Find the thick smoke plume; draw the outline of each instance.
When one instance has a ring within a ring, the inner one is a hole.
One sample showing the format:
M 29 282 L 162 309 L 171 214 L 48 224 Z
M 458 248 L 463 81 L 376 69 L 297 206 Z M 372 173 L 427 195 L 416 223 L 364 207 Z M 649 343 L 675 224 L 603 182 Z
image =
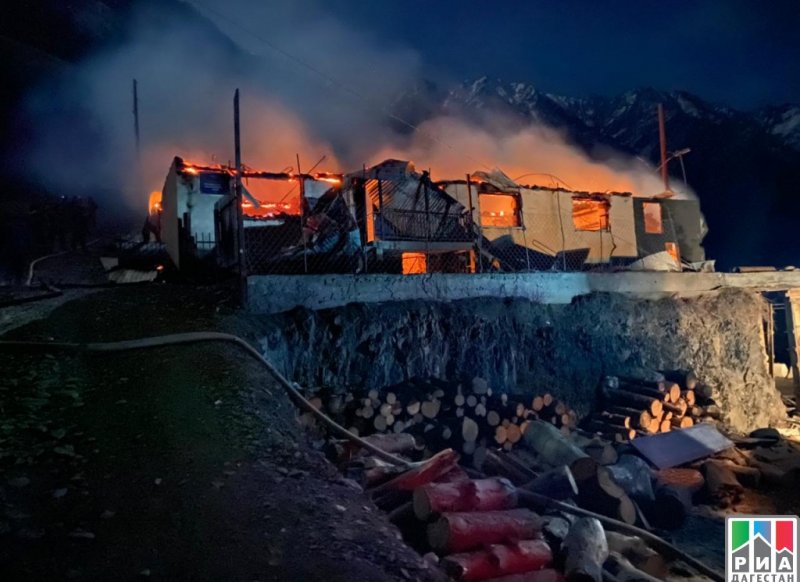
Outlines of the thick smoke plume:
M 383 108 L 421 77 L 420 57 L 409 48 L 393 46 L 328 14 L 325 5 L 304 1 L 282 6 L 250 0 L 181 2 L 169 0 L 144 4 L 129 18 L 127 40 L 63 72 L 57 79 L 32 94 L 25 107 L 33 131 L 20 151 L 20 165 L 53 191 L 67 195 L 99 194 L 107 209 L 122 206 L 139 212 L 146 206 L 149 190 L 160 189 L 173 155 L 201 163 L 226 163 L 233 158 L 232 100 L 234 88 L 241 88 L 243 160 L 250 167 L 278 171 L 294 166 L 297 153 L 305 171 L 325 155 L 318 170 L 350 171 L 388 157 L 411 159 L 421 168 L 431 168 L 436 179 L 459 178 L 471 171 L 497 166 L 513 178 L 534 172 L 553 174 L 574 189 L 632 191 L 645 196 L 662 191 L 653 169 L 625 162 L 600 165 L 569 145 L 556 130 L 536 126 L 508 129 L 508 123 L 472 123 L 444 116 L 427 122 L 411 137 L 393 133 Z M 139 80 L 142 179 L 138 177 L 133 131 L 131 79 Z M 245 28 L 317 69 L 322 75 L 306 69 L 248 33 Z M 549 177 L 527 176 L 519 181 L 552 185 Z

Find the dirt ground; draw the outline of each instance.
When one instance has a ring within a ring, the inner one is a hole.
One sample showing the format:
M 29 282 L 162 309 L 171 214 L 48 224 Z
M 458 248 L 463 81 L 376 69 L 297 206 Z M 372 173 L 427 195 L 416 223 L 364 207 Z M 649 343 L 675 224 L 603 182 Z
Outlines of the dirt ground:
M 399 533 L 353 483 L 346 480 L 320 454 L 309 447 L 297 429 L 292 405 L 263 369 L 230 346 L 207 344 L 102 356 L 0 351 L 0 580 L 422 580 L 440 579 L 439 573 L 399 541 Z M 212 330 L 239 331 L 229 288 L 153 285 L 96 292 L 33 314 L 44 317 L 8 332 L 1 339 L 60 341 L 110 341 L 183 331 Z

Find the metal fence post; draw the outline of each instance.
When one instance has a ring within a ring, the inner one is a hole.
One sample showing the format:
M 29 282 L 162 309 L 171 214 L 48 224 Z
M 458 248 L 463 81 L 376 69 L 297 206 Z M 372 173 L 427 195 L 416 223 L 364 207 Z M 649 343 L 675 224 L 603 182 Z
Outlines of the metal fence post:
M 245 242 L 242 204 L 243 200 L 241 174 L 242 176 L 240 137 L 240 121 L 239 90 L 237 87 L 234 97 L 234 115 L 235 169 L 235 189 L 237 229 L 238 272 L 239 276 L 240 298 L 242 305 L 246 307 L 247 301 L 247 282 L 246 267 Z

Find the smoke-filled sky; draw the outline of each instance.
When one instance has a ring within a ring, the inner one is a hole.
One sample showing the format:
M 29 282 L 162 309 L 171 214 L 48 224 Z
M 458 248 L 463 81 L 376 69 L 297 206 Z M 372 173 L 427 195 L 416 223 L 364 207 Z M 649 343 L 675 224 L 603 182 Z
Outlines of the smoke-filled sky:
M 130 17 L 125 41 L 80 62 L 59 80 L 34 91 L 25 105 L 35 122 L 22 156 L 30 168 L 56 190 L 94 188 L 125 183 L 130 207 L 138 207 L 150 189 L 159 189 L 173 154 L 204 162 L 226 162 L 232 158 L 231 98 L 235 87 L 242 89 L 243 160 L 250 166 L 277 171 L 294 165 L 298 153 L 306 170 L 325 155 L 319 170 L 348 171 L 390 156 L 415 160 L 420 167 L 431 168 L 436 178 L 461 177 L 465 172 L 498 167 L 512 177 L 530 173 L 554 173 L 575 189 L 631 191 L 645 196 L 660 193 L 660 184 L 651 167 L 619 155 L 603 167 L 566 142 L 558 128 L 512 124 L 487 113 L 478 121 L 442 117 L 428 120 L 413 134 L 395 132 L 387 116 L 397 95 L 420 80 L 434 76 L 445 84 L 464 77 L 486 75 L 528 80 L 544 90 L 579 95 L 595 92 L 610 93 L 649 83 L 661 88 L 678 87 L 738 104 L 792 97 L 797 87 L 795 66 L 773 56 L 793 54 L 785 33 L 796 11 L 778 1 L 763 19 L 753 17 L 750 3 L 726 2 L 548 2 L 538 3 L 374 2 L 303 0 L 284 2 L 249 0 L 191 0 L 146 3 Z M 134 184 L 130 79 L 138 78 L 145 184 Z M 310 70 L 282 52 L 311 65 Z

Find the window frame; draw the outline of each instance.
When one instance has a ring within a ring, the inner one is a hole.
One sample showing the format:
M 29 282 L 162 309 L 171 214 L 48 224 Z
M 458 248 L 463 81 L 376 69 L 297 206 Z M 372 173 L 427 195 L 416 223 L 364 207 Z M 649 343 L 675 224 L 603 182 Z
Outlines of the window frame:
M 480 223 L 482 227 L 487 228 L 516 229 L 524 228 L 522 216 L 522 198 L 520 194 L 515 192 L 478 192 L 478 203 Z M 514 213 L 514 225 L 508 225 L 486 224 L 482 198 L 486 196 L 507 197 L 513 199 L 515 204 Z
M 596 197 L 576 196 L 572 196 L 570 209 L 573 227 L 576 232 L 610 232 L 611 228 L 610 219 L 611 201 L 605 198 L 601 199 Z M 604 222 L 601 217 L 599 228 L 582 228 L 577 225 L 575 221 L 575 206 L 576 202 L 583 203 L 593 203 L 598 205 L 602 205 L 605 211 L 604 215 L 605 219 Z

